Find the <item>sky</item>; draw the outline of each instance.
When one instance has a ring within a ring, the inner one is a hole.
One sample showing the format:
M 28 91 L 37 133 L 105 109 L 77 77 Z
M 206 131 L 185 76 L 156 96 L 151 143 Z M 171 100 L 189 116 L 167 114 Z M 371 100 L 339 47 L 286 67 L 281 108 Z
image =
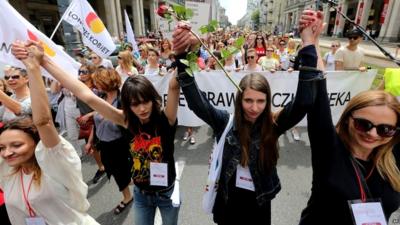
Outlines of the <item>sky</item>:
M 219 0 L 221 6 L 225 8 L 226 9 L 226 13 L 225 13 L 228 17 L 229 21 L 233 24 L 237 24 L 237 21 L 243 17 L 245 15 L 247 6 L 247 0 Z

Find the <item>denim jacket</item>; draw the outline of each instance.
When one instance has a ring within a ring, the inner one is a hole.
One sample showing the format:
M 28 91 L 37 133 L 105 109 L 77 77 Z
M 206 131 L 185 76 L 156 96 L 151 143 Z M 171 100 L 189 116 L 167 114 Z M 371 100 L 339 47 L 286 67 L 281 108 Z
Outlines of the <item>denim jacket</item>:
M 215 137 L 219 140 L 229 120 L 229 113 L 225 110 L 219 110 L 209 103 L 204 92 L 199 89 L 195 81 L 194 77 L 188 75 L 185 71 L 185 65 L 181 63 L 179 59 L 185 58 L 185 54 L 177 56 L 178 68 L 178 79 L 190 109 L 213 129 Z M 315 98 L 311 90 L 316 86 L 318 72 L 312 71 L 300 71 L 297 91 L 295 99 L 284 107 L 275 120 L 276 124 L 274 125 L 275 133 L 279 136 L 287 130 L 298 123 L 306 115 L 306 110 L 313 102 Z M 281 187 L 276 167 L 275 167 L 267 174 L 259 169 L 257 164 L 261 138 L 260 133 L 260 126 L 255 125 L 252 131 L 251 137 L 249 161 L 248 166 L 254 183 L 257 202 L 261 205 L 274 198 L 276 194 L 280 191 Z M 223 197 L 227 202 L 228 196 L 228 185 L 230 180 L 233 176 L 240 161 L 241 155 L 241 146 L 235 123 L 227 134 L 224 148 L 220 181 L 218 192 L 222 191 Z M 311 45 L 304 48 L 299 52 L 300 63 L 304 66 L 312 67 L 316 67 L 317 57 L 315 46 Z

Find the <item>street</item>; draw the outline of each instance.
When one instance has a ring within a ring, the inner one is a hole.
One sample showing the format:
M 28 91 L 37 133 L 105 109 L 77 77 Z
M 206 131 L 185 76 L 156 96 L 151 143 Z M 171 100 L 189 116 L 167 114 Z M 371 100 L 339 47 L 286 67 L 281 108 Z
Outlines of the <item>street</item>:
M 272 202 L 272 224 L 277 225 L 294 225 L 298 223 L 301 211 L 305 206 L 310 195 L 311 179 L 310 150 L 306 128 L 299 128 L 301 141 L 294 141 L 290 132 L 288 132 L 280 137 L 279 141 L 280 147 L 280 158 L 278 162 L 278 171 L 282 186 L 282 190 Z M 182 174 L 180 181 L 180 188 L 182 199 L 182 203 L 179 216 L 179 225 L 210 225 L 214 224 L 210 215 L 206 215 L 201 209 L 202 195 L 206 179 L 208 167 L 208 158 L 211 150 L 212 142 L 211 136 L 213 131 L 206 126 L 195 129 L 196 139 L 196 144 L 191 145 L 181 139 L 185 129 L 180 126 L 177 131 L 175 143 L 175 159 Z M 113 179 L 109 182 L 107 178 L 103 178 L 98 184 L 92 184 L 91 180 L 96 170 L 96 164 L 90 157 L 86 156 L 83 159 L 83 170 L 84 179 L 89 185 L 89 191 L 88 195 L 91 206 L 89 213 L 92 216 L 100 223 L 104 225 L 132 225 L 134 215 L 130 208 L 117 216 L 113 214 L 113 209 L 122 198 Z M 392 225 L 399 224 L 400 215 L 393 215 L 391 221 L 395 221 Z M 155 224 L 161 224 L 159 215 Z

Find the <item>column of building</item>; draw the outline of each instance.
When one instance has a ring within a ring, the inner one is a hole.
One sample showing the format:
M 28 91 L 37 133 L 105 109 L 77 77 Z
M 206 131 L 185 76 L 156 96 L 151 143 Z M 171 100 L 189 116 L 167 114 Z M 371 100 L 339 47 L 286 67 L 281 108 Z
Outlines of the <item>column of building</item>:
M 136 36 L 142 36 L 143 34 L 142 22 L 143 18 L 141 18 L 141 13 L 139 12 L 143 9 L 140 8 L 140 4 L 139 1 L 141 0 L 133 0 L 131 1 L 132 7 L 132 12 L 134 24 L 134 31 Z
M 383 12 L 387 14 L 381 15 L 382 25 L 379 38 L 382 41 L 394 41 L 398 40 L 399 36 L 400 28 L 399 24 L 400 18 L 400 13 L 398 13 L 400 9 L 400 1 L 396 0 L 385 0 L 384 3 L 388 5 L 385 5 L 383 10 L 387 10 Z
M 115 36 L 119 35 L 118 34 L 118 27 L 116 11 L 115 2 L 113 1 L 108 0 L 104 0 L 104 4 L 106 11 L 106 12 L 110 12 L 105 14 L 106 18 L 107 28 L 110 33 L 110 35 Z
M 115 0 L 115 4 L 117 19 L 117 23 L 118 33 L 117 33 L 119 37 L 123 38 L 123 36 L 121 36 L 122 32 L 124 31 L 123 26 L 122 13 L 120 0 Z
M 334 30 L 334 35 L 337 36 L 343 36 L 343 31 L 345 23 L 345 19 L 338 13 L 337 12 L 336 18 Z M 348 7 L 348 3 L 344 0 L 340 0 L 339 4 L 338 9 L 341 12 L 346 15 Z

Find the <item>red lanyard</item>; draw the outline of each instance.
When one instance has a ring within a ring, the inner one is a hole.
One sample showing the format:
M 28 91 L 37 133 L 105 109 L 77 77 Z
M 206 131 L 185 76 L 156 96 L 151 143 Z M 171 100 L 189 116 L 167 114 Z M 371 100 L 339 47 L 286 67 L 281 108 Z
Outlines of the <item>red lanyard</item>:
M 358 173 L 359 169 L 360 168 L 356 168 L 357 164 L 356 166 L 354 162 L 352 159 L 352 164 L 354 168 L 357 178 L 357 180 L 359 187 L 361 195 L 361 198 L 362 202 L 366 202 L 366 198 L 367 199 L 366 193 L 362 184 L 361 178 L 359 172 Z M 371 169 L 367 177 L 365 177 L 365 185 L 367 185 L 366 182 L 371 175 L 375 168 L 375 163 L 374 165 Z
M 30 204 L 28 200 L 28 196 L 30 191 L 31 185 L 33 181 L 33 174 L 31 180 L 28 187 L 27 193 L 26 194 L 24 184 L 22 170 L 21 171 L 21 176 L 20 174 L 22 188 L 24 201 L 25 201 L 25 204 L 28 210 L 30 217 L 35 217 L 36 215 Z

